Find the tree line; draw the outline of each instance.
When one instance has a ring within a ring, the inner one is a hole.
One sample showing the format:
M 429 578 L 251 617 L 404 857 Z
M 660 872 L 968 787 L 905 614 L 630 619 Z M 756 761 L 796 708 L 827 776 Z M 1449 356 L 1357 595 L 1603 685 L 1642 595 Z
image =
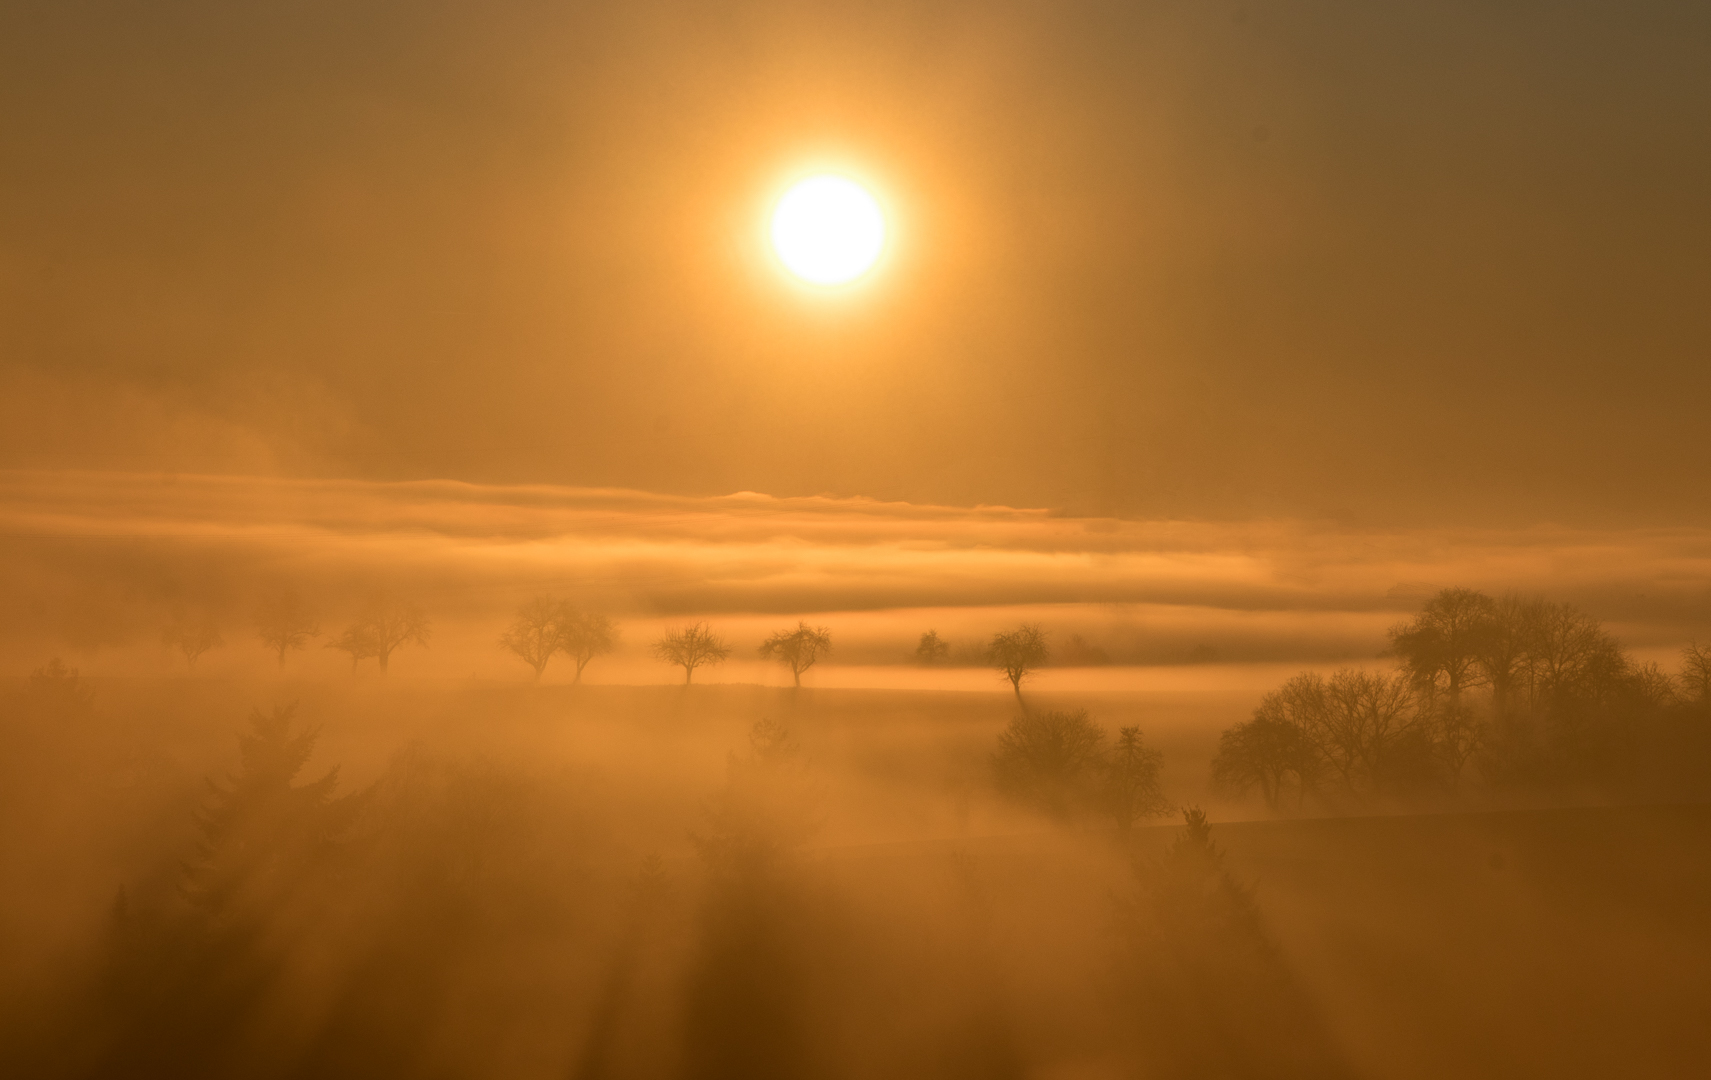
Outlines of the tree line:
M 407 645 L 427 646 L 431 636 L 431 621 L 417 603 L 380 592 L 370 596 L 356 617 L 341 633 L 324 643 L 324 647 L 348 654 L 354 667 L 366 658 L 375 660 L 380 671 L 387 672 L 393 652 Z M 312 640 L 322 635 L 319 621 L 294 590 L 286 590 L 267 597 L 254 612 L 253 623 L 258 639 L 283 668 L 289 653 L 306 649 Z M 173 612 L 172 620 L 161 632 L 161 644 L 180 651 L 191 669 L 206 652 L 225 644 L 218 627 L 210 616 L 188 614 L 180 609 Z
M 586 610 L 551 594 L 539 594 L 519 607 L 497 645 L 529 666 L 539 680 L 554 657 L 564 655 L 574 666 L 573 683 L 579 683 L 590 661 L 615 649 L 618 639 L 616 622 L 606 614 Z M 353 668 L 371 658 L 385 674 L 394 652 L 409 645 L 428 647 L 433 623 L 419 603 L 384 593 L 371 594 L 353 622 L 322 645 L 350 656 Z M 307 649 L 322 632 L 320 620 L 293 589 L 268 595 L 254 611 L 252 620 L 257 639 L 282 668 L 291 653 Z M 1053 660 L 1047 633 L 1037 622 L 998 632 L 965 656 L 1001 673 L 1020 700 L 1022 683 Z M 687 685 L 697 670 L 718 665 L 731 657 L 733 645 L 704 621 L 669 630 L 649 644 L 649 653 L 658 661 L 683 669 Z M 833 651 L 830 630 L 800 621 L 795 628 L 776 631 L 758 645 L 758 655 L 783 665 L 799 688 L 803 674 Z M 204 654 L 225 644 L 220 628 L 210 616 L 176 609 L 161 633 L 162 645 L 180 652 L 191 669 Z M 922 633 L 911 659 L 927 667 L 951 664 L 951 644 L 932 629 Z M 1065 656 L 1076 663 L 1110 662 L 1103 651 L 1072 635 Z
M 1270 809 L 1315 801 L 1343 805 L 1463 788 L 1471 784 L 1605 787 L 1672 758 L 1698 768 L 1711 717 L 1711 649 L 1692 642 L 1682 650 L 1682 669 L 1674 674 L 1632 658 L 1596 619 L 1571 605 L 1513 594 L 1495 597 L 1467 588 L 1448 588 L 1427 600 L 1415 618 L 1388 631 L 1392 671 L 1342 669 L 1328 676 L 1303 672 L 1264 697 L 1249 720 L 1224 732 L 1212 765 L 1214 784 L 1232 795 L 1258 792 Z

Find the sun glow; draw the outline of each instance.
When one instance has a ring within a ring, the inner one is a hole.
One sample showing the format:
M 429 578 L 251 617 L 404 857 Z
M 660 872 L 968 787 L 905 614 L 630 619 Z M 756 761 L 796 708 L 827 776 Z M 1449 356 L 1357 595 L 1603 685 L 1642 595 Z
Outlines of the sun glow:
M 876 199 L 858 183 L 842 176 L 820 175 L 797 182 L 777 203 L 771 219 L 771 236 L 774 249 L 786 268 L 804 280 L 817 285 L 837 285 L 851 282 L 869 271 L 882 252 L 886 237 L 885 220 Z

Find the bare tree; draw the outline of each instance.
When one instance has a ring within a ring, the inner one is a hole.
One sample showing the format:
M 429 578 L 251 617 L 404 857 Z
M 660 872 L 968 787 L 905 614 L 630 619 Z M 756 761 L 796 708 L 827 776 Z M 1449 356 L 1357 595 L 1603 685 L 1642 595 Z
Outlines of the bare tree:
M 375 658 L 382 673 L 387 672 L 391 653 L 408 643 L 427 646 L 431 631 L 430 622 L 419 606 L 410 601 L 400 601 L 383 594 L 372 598 L 358 619 L 338 638 L 328 643 L 328 647 L 348 652 L 355 663 L 367 657 Z
M 945 663 L 949 660 L 950 644 L 940 637 L 935 630 L 929 630 L 921 635 L 914 655 L 916 662 L 925 666 L 933 666 Z
M 181 612 L 175 612 L 173 622 L 163 629 L 161 639 L 163 645 L 180 650 L 185 657 L 189 666 L 193 668 L 199 657 L 211 649 L 223 645 L 223 640 L 211 618 L 206 616 L 190 617 Z
M 363 659 L 372 658 L 379 655 L 374 635 L 368 627 L 359 623 L 347 628 L 342 634 L 325 644 L 326 648 L 347 652 L 351 657 L 354 671 L 356 665 Z
M 1317 744 L 1321 758 L 1329 762 L 1351 790 L 1378 777 L 1385 767 L 1388 753 L 1413 723 L 1416 715 L 1410 683 L 1405 675 L 1388 676 L 1359 670 L 1339 669 L 1325 684 L 1325 710 L 1307 729 L 1308 738 Z
M 1315 774 L 1328 773 L 1350 792 L 1358 794 L 1370 789 L 1391 764 L 1391 757 L 1415 733 L 1418 716 L 1410 680 L 1405 673 L 1389 676 L 1345 668 L 1327 680 L 1316 673 L 1303 673 L 1264 697 L 1253 715 L 1256 721 L 1265 721 L 1259 732 L 1269 739 L 1278 735 L 1277 723 L 1296 727 L 1309 750 L 1314 767 L 1298 774 L 1306 782 Z M 1232 781 L 1247 767 L 1230 764 Z
M 1532 626 L 1544 602 L 1509 592 L 1496 601 L 1490 618 L 1479 634 L 1476 657 L 1483 679 L 1491 688 L 1493 712 L 1500 718 L 1507 716 L 1515 702 L 1516 692 L 1526 684 L 1527 659 Z
M 1086 709 L 1071 712 L 1051 711 L 1018 714 L 998 738 L 998 748 L 991 759 L 995 782 L 1002 793 L 1056 817 L 1065 818 L 1098 799 L 1098 785 L 1105 762 L 1103 748 L 1105 733 L 1090 719 Z
M 1448 588 L 1429 599 L 1413 622 L 1390 629 L 1391 648 L 1420 691 L 1434 696 L 1443 692 L 1454 706 L 1460 704 L 1462 692 L 1480 678 L 1479 651 L 1497 611 L 1497 605 L 1488 595 L 1464 588 Z
M 1617 642 L 1603 630 L 1598 620 L 1567 604 L 1545 603 L 1538 606 L 1528 637 L 1529 683 L 1533 706 L 1549 705 L 1570 697 L 1586 700 L 1603 700 L 1624 681 L 1629 665 Z
M 295 591 L 288 589 L 273 595 L 264 601 L 255 614 L 255 625 L 260 639 L 270 650 L 277 653 L 278 664 L 282 668 L 288 652 L 305 648 L 308 640 L 320 634 L 318 623 L 306 609 Z
M 986 653 L 989 664 L 997 669 L 1011 682 L 1016 695 L 1020 701 L 1020 683 L 1050 659 L 1045 633 L 1038 624 L 1023 624 L 1015 630 L 996 634 L 989 645 Z
M 1389 633 L 1393 653 L 1409 677 L 1418 698 L 1419 711 L 1436 756 L 1452 778 L 1458 778 L 1484 743 L 1487 728 L 1478 712 L 1463 698 L 1466 689 L 1484 683 L 1491 684 L 1497 714 L 1502 716 L 1508 705 L 1510 687 L 1527 654 L 1528 624 L 1536 607 L 1510 597 L 1499 603 L 1483 593 L 1463 588 L 1448 588 L 1429 599 L 1414 622 L 1393 628 Z
M 1257 715 L 1253 719 L 1223 732 L 1212 768 L 1214 786 L 1220 791 L 1241 795 L 1258 786 L 1268 809 L 1275 812 L 1290 780 L 1295 780 L 1298 801 L 1311 782 L 1314 770 L 1312 749 L 1302 729 L 1296 724 L 1276 715 Z
M 566 611 L 560 626 L 559 647 L 576 662 L 574 683 L 579 683 L 586 665 L 596 656 L 611 652 L 615 645 L 617 636 L 614 622 L 603 613 Z
M 1711 705 L 1711 646 L 1702 646 L 1693 640 L 1682 650 L 1683 668 L 1680 679 L 1690 700 L 1702 706 Z
M 715 665 L 728 658 L 730 650 L 729 644 L 714 634 L 705 622 L 697 622 L 682 630 L 670 631 L 652 644 L 652 652 L 656 659 L 684 668 L 686 673 L 685 684 L 691 684 L 694 669 L 703 666 Z
M 1145 746 L 1139 728 L 1132 726 L 1120 729 L 1116 744 L 1105 757 L 1103 803 L 1121 831 L 1128 832 L 1136 820 L 1163 815 L 1172 812 L 1173 806 L 1164 796 L 1161 783 L 1162 754 L 1159 750 Z
M 792 672 L 795 686 L 799 688 L 801 674 L 814 665 L 821 656 L 831 651 L 831 640 L 828 628 L 810 626 L 800 621 L 797 629 L 789 631 L 783 630 L 776 632 L 759 646 L 759 655 L 763 658 L 775 659 L 789 668 Z
M 1442 763 L 1452 781 L 1459 781 L 1468 764 L 1482 749 L 1486 742 L 1487 726 L 1470 705 L 1456 701 L 1433 702 L 1424 710 L 1423 717 L 1437 757 Z
M 1686 701 L 1691 702 L 1691 696 L 1684 697 L 1684 690 L 1689 696 L 1694 691 L 1684 678 L 1672 677 L 1655 662 L 1630 664 L 1629 675 L 1631 704 L 1654 710 L 1663 709 Z
M 536 680 L 540 679 L 552 655 L 561 648 L 563 625 L 568 613 L 565 603 L 549 595 L 543 594 L 535 597 L 519 608 L 514 621 L 499 640 L 500 647 L 516 655 L 533 668 Z

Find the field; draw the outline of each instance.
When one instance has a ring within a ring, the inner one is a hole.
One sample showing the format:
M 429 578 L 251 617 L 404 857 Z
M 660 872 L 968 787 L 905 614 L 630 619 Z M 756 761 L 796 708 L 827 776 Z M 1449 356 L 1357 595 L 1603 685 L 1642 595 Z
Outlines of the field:
M 0 977 L 10 1045 L 35 1075 L 228 1075 L 238 1059 L 244 1075 L 495 1076 L 803 1075 L 898 1076 L 1348 1075 L 1368 1077 L 1694 1075 L 1711 1050 L 1703 1009 L 1711 986 L 1711 806 L 1595 806 L 1261 821 L 1256 807 L 1217 801 L 1207 789 L 1207 765 L 1224 715 L 1186 699 L 1113 692 L 1031 704 L 1086 707 L 1107 730 L 1137 722 L 1165 756 L 1165 788 L 1175 801 L 1209 808 L 1228 877 L 1252 892 L 1261 934 L 1248 941 L 1240 915 L 1160 944 L 1134 913 L 1175 889 L 1170 850 L 1181 823 L 1157 821 L 1124 836 L 1094 821 L 1054 827 L 997 798 L 986 758 L 1017 704 L 1008 693 L 700 687 L 527 686 L 403 679 L 300 683 L 206 680 L 98 680 L 88 707 L 46 711 L 18 681 L 6 687 L 1 853 L 13 881 L 0 914 Z M 246 1009 L 214 1024 L 174 955 L 210 779 L 236 772 L 246 714 L 286 702 L 320 735 L 298 785 L 338 767 L 337 793 L 369 792 L 344 847 L 358 858 L 268 893 L 241 961 Z M 203 1032 L 162 1059 L 110 999 L 114 978 L 149 984 L 153 1025 Z M 782 722 L 794 747 L 783 786 L 748 788 L 761 764 L 750 730 L 762 718 Z M 735 815 L 779 843 L 764 871 L 721 861 Z

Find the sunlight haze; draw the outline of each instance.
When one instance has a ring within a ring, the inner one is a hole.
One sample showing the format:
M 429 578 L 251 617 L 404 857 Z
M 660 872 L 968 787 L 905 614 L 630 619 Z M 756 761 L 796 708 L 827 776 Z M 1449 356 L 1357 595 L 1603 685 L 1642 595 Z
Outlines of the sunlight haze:
M 1711 5 L 1680 0 L 918 0 L 545 2 L 541 0 L 5 0 L 0 3 L 0 1030 L 0 1077 L 57 1080 L 1647 1080 L 1711 1076 L 1711 208 Z

